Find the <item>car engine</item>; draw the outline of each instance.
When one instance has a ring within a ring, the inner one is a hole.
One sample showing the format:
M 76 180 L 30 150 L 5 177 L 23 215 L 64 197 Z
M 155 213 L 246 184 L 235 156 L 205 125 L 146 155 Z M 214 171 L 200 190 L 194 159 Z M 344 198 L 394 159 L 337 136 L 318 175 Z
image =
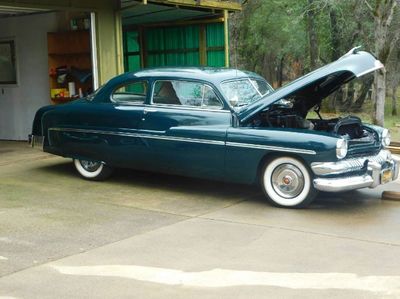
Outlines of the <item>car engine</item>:
M 322 131 L 338 135 L 347 140 L 372 141 L 376 139 L 374 131 L 362 125 L 361 119 L 355 116 L 349 116 L 330 119 L 322 119 L 322 116 L 318 119 L 307 119 L 299 112 L 293 108 L 289 101 L 281 102 L 272 106 L 272 108 L 262 112 L 254 119 L 249 124 L 249 126 L 256 127 L 265 127 L 286 128 Z M 319 116 L 319 111 L 317 108 L 316 112 Z

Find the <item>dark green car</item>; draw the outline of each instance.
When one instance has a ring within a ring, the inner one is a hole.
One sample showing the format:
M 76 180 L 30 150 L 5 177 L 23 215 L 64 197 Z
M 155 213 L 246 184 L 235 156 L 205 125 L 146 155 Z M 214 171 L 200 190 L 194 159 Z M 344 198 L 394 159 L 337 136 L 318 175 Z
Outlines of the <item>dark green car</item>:
M 43 107 L 36 114 L 30 141 L 33 146 L 42 146 L 44 151 L 73 159 L 76 169 L 85 179 L 98 180 L 106 178 L 114 167 L 133 168 L 210 179 L 249 184 L 260 182 L 268 200 L 276 205 L 286 207 L 304 207 L 312 201 L 318 190 L 334 192 L 375 186 L 397 179 L 399 171 L 399 161 L 385 149 L 390 143 L 390 136 L 386 129 L 362 123 L 359 118 L 353 116 L 331 119 L 307 119 L 307 113 L 319 107 L 323 99 L 351 80 L 384 66 L 368 52 L 353 50 L 340 59 L 274 91 L 264 79 L 253 73 L 230 69 L 200 68 L 171 68 L 151 69 L 121 75 L 111 80 L 92 95 L 65 105 Z

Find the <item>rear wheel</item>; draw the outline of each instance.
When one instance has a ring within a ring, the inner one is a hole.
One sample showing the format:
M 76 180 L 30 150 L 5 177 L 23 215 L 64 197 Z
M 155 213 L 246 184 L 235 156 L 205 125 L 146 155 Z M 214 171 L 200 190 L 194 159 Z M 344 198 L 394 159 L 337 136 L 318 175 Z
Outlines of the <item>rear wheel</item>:
M 106 179 L 110 176 L 112 172 L 112 168 L 109 167 L 100 162 L 94 161 L 77 159 L 73 159 L 74 165 L 79 174 L 84 178 L 90 180 L 97 180 L 97 181 Z
M 261 182 L 264 192 L 271 203 L 279 207 L 300 208 L 305 207 L 310 204 L 315 197 L 317 192 L 313 186 L 312 177 L 307 167 L 300 161 L 291 157 L 279 157 L 270 161 L 265 165 L 262 173 Z

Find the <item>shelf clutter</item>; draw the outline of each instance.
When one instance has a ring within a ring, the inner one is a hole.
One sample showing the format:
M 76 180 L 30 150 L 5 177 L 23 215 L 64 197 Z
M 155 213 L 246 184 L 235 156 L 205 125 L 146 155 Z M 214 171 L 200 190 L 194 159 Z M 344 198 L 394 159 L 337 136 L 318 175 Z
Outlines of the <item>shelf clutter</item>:
M 77 31 L 51 32 L 47 34 L 48 46 L 48 57 L 50 89 L 50 97 L 53 104 L 58 104 L 65 103 L 93 92 L 92 75 L 91 46 L 90 45 L 90 33 L 86 30 L 75 30 Z

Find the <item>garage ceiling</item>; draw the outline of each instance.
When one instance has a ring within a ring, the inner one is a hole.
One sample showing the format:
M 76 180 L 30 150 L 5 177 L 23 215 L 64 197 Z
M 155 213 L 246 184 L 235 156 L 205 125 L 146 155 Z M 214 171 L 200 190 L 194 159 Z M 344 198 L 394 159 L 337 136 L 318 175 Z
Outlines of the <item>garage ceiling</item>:
M 46 9 L 30 8 L 22 8 L 6 6 L 0 6 L 0 18 L 12 17 L 17 16 L 32 14 L 47 12 L 50 11 Z
M 152 23 L 161 23 L 173 21 L 191 20 L 196 19 L 216 17 L 222 16 L 219 11 L 213 11 L 209 9 L 193 8 L 190 9 L 169 5 L 152 4 L 154 3 L 143 4 L 143 1 L 129 0 L 122 0 L 121 5 L 122 21 L 124 26 L 131 25 L 140 25 Z

